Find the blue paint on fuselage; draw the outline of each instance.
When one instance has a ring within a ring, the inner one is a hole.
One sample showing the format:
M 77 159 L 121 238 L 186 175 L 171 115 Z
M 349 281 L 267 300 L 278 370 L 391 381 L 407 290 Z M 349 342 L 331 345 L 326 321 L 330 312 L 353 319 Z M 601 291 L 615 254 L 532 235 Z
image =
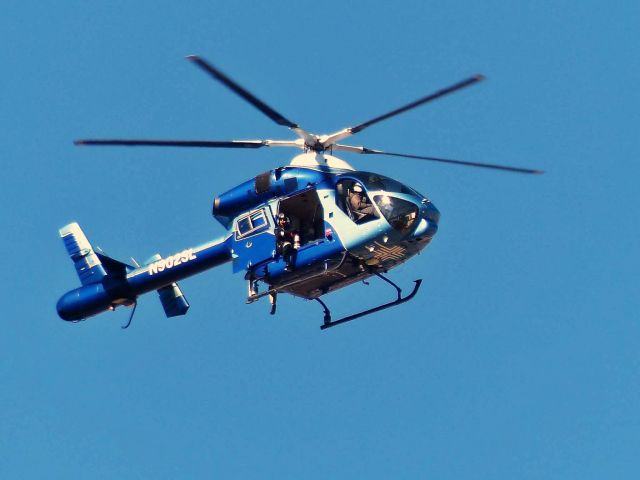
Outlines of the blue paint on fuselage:
M 238 259 L 237 270 L 246 269 L 248 278 L 262 280 L 272 285 L 285 284 L 326 271 L 329 263 L 339 261 L 346 254 L 361 259 L 363 263 L 370 261 L 372 266 L 381 258 L 381 267 L 392 268 L 416 254 L 425 247 L 436 233 L 439 213 L 435 206 L 425 197 L 414 190 L 392 179 L 368 172 L 342 170 L 330 172 L 325 170 L 321 172 L 310 171 L 318 175 L 314 187 L 324 211 L 325 232 L 331 232 L 331 241 L 326 237 L 312 241 L 304 245 L 296 252 L 294 270 L 286 271 L 284 258 L 275 255 L 275 236 L 265 233 L 236 242 Z M 363 185 L 370 200 L 379 195 L 389 196 L 415 205 L 417 217 L 412 228 L 400 232 L 390 224 L 373 201 L 376 213 L 369 222 L 358 224 L 337 204 L 336 184 L 342 180 L 353 180 Z M 263 204 L 253 205 L 254 209 L 267 208 L 274 213 L 278 211 L 277 203 L 282 198 L 277 198 Z M 253 249 L 253 256 L 247 255 L 245 248 Z M 308 169 L 298 168 L 294 170 L 309 173 Z M 389 186 L 391 192 L 379 187 Z M 296 192 L 287 197 L 292 197 L 300 193 Z
M 265 203 L 274 198 L 290 194 L 309 187 L 319 185 L 325 182 L 331 183 L 331 179 L 335 176 L 336 170 L 325 167 L 314 169 L 295 167 L 282 167 L 268 172 L 246 181 L 235 187 L 217 196 L 214 200 L 213 215 L 227 230 L 235 218 L 245 212 Z

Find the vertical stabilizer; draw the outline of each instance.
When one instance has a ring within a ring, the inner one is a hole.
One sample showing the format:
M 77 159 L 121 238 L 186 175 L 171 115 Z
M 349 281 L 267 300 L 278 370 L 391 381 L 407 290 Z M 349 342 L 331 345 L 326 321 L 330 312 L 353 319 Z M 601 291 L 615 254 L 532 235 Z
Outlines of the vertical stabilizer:
M 189 304 L 177 283 L 172 284 L 157 290 L 164 310 L 167 317 L 172 317 L 186 314 L 189 308 Z
M 64 243 L 66 249 L 74 265 L 83 286 L 100 282 L 106 274 L 105 270 L 100 259 L 87 239 L 79 225 L 75 222 L 65 226 L 58 231 Z

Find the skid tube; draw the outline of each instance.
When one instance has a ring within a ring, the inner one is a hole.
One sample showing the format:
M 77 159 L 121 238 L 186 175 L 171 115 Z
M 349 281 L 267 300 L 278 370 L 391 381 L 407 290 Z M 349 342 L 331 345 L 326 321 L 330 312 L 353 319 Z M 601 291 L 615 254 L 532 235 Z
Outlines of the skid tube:
M 324 322 L 320 329 L 324 330 L 356 319 L 376 312 L 402 304 L 410 300 L 415 296 L 421 285 L 422 279 L 414 280 L 415 284 L 411 293 L 404 297 L 402 297 L 402 290 L 393 282 L 378 272 L 374 272 L 374 274 L 394 287 L 397 292 L 397 299 L 391 302 L 386 303 L 358 313 L 350 315 L 334 321 L 331 318 L 330 310 L 324 302 L 318 298 L 314 299 L 320 303 L 324 310 Z

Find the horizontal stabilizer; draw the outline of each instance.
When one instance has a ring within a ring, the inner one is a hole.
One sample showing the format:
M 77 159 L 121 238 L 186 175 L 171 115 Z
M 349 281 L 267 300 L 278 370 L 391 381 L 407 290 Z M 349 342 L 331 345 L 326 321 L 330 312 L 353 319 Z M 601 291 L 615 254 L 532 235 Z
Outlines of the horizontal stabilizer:
M 83 286 L 100 282 L 107 273 L 100 259 L 87 239 L 79 225 L 74 222 L 60 229 L 59 233 L 64 243 L 66 249 L 74 265 Z
M 157 290 L 164 310 L 167 317 L 172 317 L 186 314 L 190 306 L 177 283 L 174 283 Z
M 125 277 L 127 273 L 135 269 L 135 267 L 114 259 L 100 252 L 96 252 L 96 254 L 103 266 L 108 275 L 116 277 Z

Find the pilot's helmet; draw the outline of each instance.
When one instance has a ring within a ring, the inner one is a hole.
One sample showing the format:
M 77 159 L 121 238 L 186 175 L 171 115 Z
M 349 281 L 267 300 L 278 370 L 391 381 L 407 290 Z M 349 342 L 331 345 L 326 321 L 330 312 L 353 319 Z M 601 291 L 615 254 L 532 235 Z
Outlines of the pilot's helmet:
M 363 190 L 360 184 L 356 183 L 353 187 L 353 191 L 357 193 L 362 193 L 363 191 Z

